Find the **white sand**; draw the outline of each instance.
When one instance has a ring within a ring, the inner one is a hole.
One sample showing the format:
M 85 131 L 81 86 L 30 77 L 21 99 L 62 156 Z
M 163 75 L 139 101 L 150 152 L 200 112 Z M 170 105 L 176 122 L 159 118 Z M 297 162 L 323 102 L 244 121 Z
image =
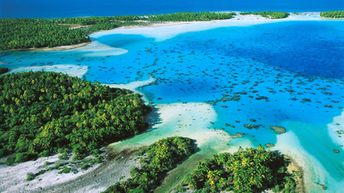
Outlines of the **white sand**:
M 34 161 L 29 161 L 15 165 L 15 166 L 0 165 L 0 192 L 14 192 L 12 193 L 20 192 L 24 192 L 39 191 L 41 188 L 63 183 L 77 178 L 82 175 L 95 169 L 99 165 L 96 165 L 86 171 L 81 171 L 76 174 L 71 173 L 65 174 L 58 174 L 57 170 L 50 171 L 38 176 L 32 181 L 26 181 L 26 175 L 30 172 L 34 173 L 39 171 L 41 167 L 43 167 L 46 161 L 53 162 L 58 161 L 58 156 L 57 155 L 53 156 L 40 158 Z
M 139 88 L 153 84 L 153 83 L 157 80 L 152 77 L 150 77 L 150 78 L 146 80 L 136 81 L 125 84 L 103 84 L 113 88 L 119 88 L 131 90 L 131 91 L 138 92 L 138 90 Z
M 319 13 L 301 13 L 299 14 L 291 14 L 288 18 L 282 19 L 270 19 L 264 18 L 260 16 L 254 15 L 238 15 L 234 18 L 226 20 L 205 21 L 199 22 L 167 22 L 158 24 L 154 24 L 149 26 L 132 26 L 117 28 L 112 30 L 104 31 L 97 32 L 91 35 L 92 38 L 98 38 L 105 35 L 114 34 L 125 34 L 142 35 L 148 37 L 153 38 L 157 41 L 163 41 L 174 37 L 178 35 L 183 33 L 199 31 L 212 29 L 221 27 L 240 26 L 244 26 L 261 24 L 277 22 L 288 21 L 316 20 L 320 20 Z
M 102 84 L 108 86 L 112 88 L 118 88 L 130 90 L 137 93 L 141 94 L 143 96 L 143 100 L 144 100 L 146 104 L 149 104 L 150 102 L 146 96 L 142 93 L 138 89 L 155 83 L 156 79 L 155 79 L 152 77 L 150 77 L 150 78 L 146 80 L 136 81 L 125 84 Z
M 173 103 L 175 104 L 157 105 L 156 108 L 160 119 L 158 123 L 153 126 L 152 130 L 146 132 L 124 141 L 118 142 L 111 145 L 116 151 L 122 151 L 123 149 L 134 148 L 149 145 L 160 139 L 173 136 L 179 136 L 188 137 L 196 140 L 197 143 L 200 148 L 208 148 L 217 149 L 218 151 L 222 151 L 228 147 L 226 143 L 230 140 L 230 136 L 225 131 L 211 129 L 211 123 L 216 120 L 216 113 L 211 105 L 204 103 Z
M 344 111 L 338 116 L 334 117 L 332 123 L 331 123 L 327 125 L 328 129 L 329 136 L 331 137 L 333 141 L 342 147 L 343 150 L 344 148 Z
M 321 192 L 323 191 L 320 186 L 313 182 L 326 183 L 323 181 L 327 179 L 324 177 L 328 175 L 323 172 L 325 171 L 319 162 L 304 150 L 297 137 L 293 132 L 289 131 L 288 132 L 277 136 L 277 142 L 275 146 L 270 149 L 275 150 L 279 150 L 279 151 L 295 160 L 298 165 L 301 166 L 304 171 L 304 179 L 306 186 L 308 192 Z
M 121 48 L 115 48 L 101 43 L 97 41 L 92 41 L 91 43 L 86 46 L 78 48 L 71 50 L 67 50 L 70 51 L 79 51 L 84 52 L 84 56 L 91 57 L 113 56 L 115 56 L 125 54 L 129 51 L 128 50 Z
M 41 71 L 56 72 L 60 72 L 68 75 L 71 76 L 82 78 L 87 72 L 88 68 L 87 66 L 81 66 L 69 64 L 61 64 L 59 65 L 51 65 L 41 66 L 23 67 L 17 68 L 10 71 L 9 73 L 26 72 L 32 71 L 34 72 Z

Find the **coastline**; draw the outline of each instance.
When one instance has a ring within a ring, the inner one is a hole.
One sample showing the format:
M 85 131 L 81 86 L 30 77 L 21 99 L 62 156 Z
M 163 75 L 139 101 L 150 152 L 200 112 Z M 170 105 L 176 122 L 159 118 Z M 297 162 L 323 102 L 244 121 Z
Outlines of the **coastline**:
M 24 67 L 20 67 L 12 70 L 7 73 L 11 73 L 26 72 L 30 71 L 34 72 L 41 71 L 55 72 L 62 73 L 66 74 L 70 76 L 81 78 L 87 73 L 88 69 L 88 67 L 86 66 L 80 66 L 72 64 L 58 64 L 54 65 L 38 66 Z
M 71 50 L 79 48 L 83 48 L 94 43 L 93 39 L 104 35 L 116 33 L 117 34 L 125 34 L 142 35 L 154 38 L 158 41 L 162 41 L 173 37 L 179 34 L 183 33 L 206 30 L 222 27 L 239 26 L 245 26 L 263 24 L 276 22 L 291 21 L 303 21 L 307 20 L 312 21 L 317 20 L 321 21 L 332 20 L 342 20 L 338 19 L 324 18 L 320 17 L 320 12 L 305 12 L 291 13 L 287 18 L 277 19 L 270 19 L 257 15 L 240 15 L 240 12 L 232 11 L 238 15 L 230 19 L 219 20 L 201 21 L 163 22 L 159 22 L 145 23 L 141 25 L 134 25 L 124 26 L 108 30 L 104 30 L 95 32 L 89 35 L 91 41 L 77 44 L 53 47 L 33 48 L 22 49 L 2 50 L 5 51 L 52 51 Z M 153 32 L 155 28 L 160 28 L 161 31 L 157 32 Z M 223 11 L 226 12 L 232 12 L 230 11 Z
M 273 23 L 277 22 L 296 21 L 309 21 L 324 20 L 320 16 L 320 12 L 303 12 L 296 14 L 292 14 L 288 17 L 283 19 L 270 19 L 257 15 L 242 15 L 238 14 L 234 17 L 230 19 L 220 20 L 202 21 L 180 22 L 169 22 L 153 23 L 149 25 L 144 25 L 126 26 L 117 28 L 110 30 L 101 31 L 90 34 L 91 39 L 111 34 L 141 35 L 151 38 L 153 38 L 157 41 L 163 41 L 174 37 L 180 34 L 185 33 L 191 32 L 208 30 L 216 28 L 226 27 L 245 26 Z
M 50 47 L 34 48 L 27 48 L 6 50 L 4 51 L 58 51 L 69 50 L 84 47 L 90 44 L 91 42 L 91 41 L 89 42 L 80 43 L 78 44 L 66 45 L 54 47 Z
M 123 34 L 127 34 L 128 31 L 139 34 L 143 33 L 147 33 L 146 36 L 155 38 L 158 41 L 162 41 L 182 33 L 193 32 L 188 30 L 194 30 L 196 31 L 212 29 L 218 27 L 255 25 L 275 22 L 290 21 L 313 20 L 322 20 L 324 19 L 310 17 L 302 15 L 298 15 L 293 18 L 281 19 L 275 20 L 262 18 L 259 16 L 249 16 L 258 19 L 251 23 L 249 22 L 245 23 L 248 18 L 237 20 L 229 19 L 231 20 L 217 20 L 206 22 L 169 22 L 157 23 L 146 26 L 128 26 L 114 29 L 114 30 L 104 31 L 100 36 L 119 32 L 117 30 L 123 30 Z M 191 103 L 191 106 L 182 106 L 185 104 L 177 104 L 159 105 L 158 110 L 161 114 L 161 108 L 166 116 L 174 114 L 179 116 L 180 112 L 184 112 L 186 107 L 191 109 L 195 112 L 197 112 L 197 105 Z M 313 162 L 306 162 L 303 160 L 305 156 L 300 154 L 304 154 L 303 150 L 294 149 L 298 155 L 293 155 L 292 148 L 288 147 L 291 145 L 289 140 L 283 140 L 288 142 L 283 143 L 283 146 L 288 146 L 283 149 L 280 145 L 278 150 L 291 156 L 293 160 L 294 160 L 303 167 L 310 166 Z M 221 136 L 221 134 L 210 133 L 212 135 L 209 135 L 200 130 L 190 130 L 191 134 L 203 134 L 213 141 L 208 143 L 207 139 L 197 136 L 196 139 L 203 147 L 209 147 L 215 144 L 222 145 L 219 143 L 225 143 L 225 140 L 219 140 L 215 136 Z M 119 85 L 114 84 L 107 86 L 124 88 L 138 92 L 138 87 L 147 86 L 154 83 L 153 77 L 150 80 L 133 82 L 127 84 Z M 175 116 L 174 118 L 166 118 L 165 121 L 172 123 L 167 126 L 177 125 L 184 121 Z M 152 141 L 143 142 L 138 140 L 136 145 L 140 146 L 142 145 L 146 145 Z M 187 124 L 194 125 L 186 121 L 184 127 L 189 128 Z M 216 149 L 216 151 L 224 151 L 223 145 L 221 148 Z M 175 132 L 184 136 L 183 132 L 179 132 L 177 128 Z M 146 132 L 148 133 L 157 130 L 161 127 Z M 95 43 L 93 40 L 91 43 L 88 43 L 84 46 Z M 151 137 L 152 140 L 157 140 L 158 138 Z M 206 128 L 212 130 L 211 125 Z M 190 28 L 183 31 L 181 28 Z M 115 147 L 119 147 L 121 143 L 114 146 Z M 174 32 L 172 28 L 178 28 Z M 85 47 L 77 47 L 83 50 Z M 226 137 L 227 142 L 231 139 Z M 304 175 L 308 178 L 309 173 Z M 71 50 L 76 48 L 67 48 Z M 159 32 L 155 33 L 154 34 L 154 30 Z M 96 32 L 95 34 L 101 33 L 102 32 Z M 48 49 L 54 50 L 54 48 L 50 48 Z M 228 149 L 234 147 L 226 147 Z M 162 29 L 164 31 L 158 31 Z M 162 129 L 165 126 L 161 126 Z M 128 141 L 127 143 L 133 142 Z

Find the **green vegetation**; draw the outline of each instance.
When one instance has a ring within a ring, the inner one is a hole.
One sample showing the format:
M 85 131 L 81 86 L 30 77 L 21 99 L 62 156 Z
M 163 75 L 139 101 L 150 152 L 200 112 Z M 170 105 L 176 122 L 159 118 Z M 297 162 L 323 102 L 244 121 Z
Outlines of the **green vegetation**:
M 76 44 L 89 41 L 87 34 L 84 30 L 78 29 L 70 29 L 70 27 L 65 25 L 58 25 L 48 20 L 42 19 L 0 19 L 0 50 L 13 49 L 35 48 L 44 47 L 53 47 L 63 45 L 69 45 Z
M 36 176 L 32 173 L 27 173 L 26 178 L 27 181 L 30 181 L 34 179 L 35 177 Z
M 13 49 L 38 48 L 45 47 L 53 47 L 65 45 L 70 45 L 82 43 L 90 41 L 88 35 L 96 31 L 113 29 L 121 26 L 137 24 L 133 21 L 138 18 L 136 17 L 93 17 L 77 18 L 55 19 L 0 19 L 0 33 L 2 34 L 0 37 L 0 50 Z
M 36 158 L 40 156 L 46 156 L 61 152 L 72 151 L 74 158 L 79 159 L 91 154 L 99 154 L 99 148 L 108 144 L 134 135 L 143 131 L 148 127 L 144 117 L 150 111 L 139 95 L 127 90 L 112 88 L 98 84 L 93 84 L 77 78 L 57 73 L 45 72 L 29 72 L 27 73 L 9 74 L 0 77 L 0 157 L 11 155 L 7 160 L 9 164 L 16 162 L 20 162 Z
M 141 167 L 135 168 L 131 170 L 131 178 L 125 181 L 116 184 L 108 188 L 105 192 L 125 193 L 130 192 L 142 193 L 153 192 L 166 176 L 168 172 L 174 168 L 197 150 L 194 140 L 188 138 L 178 137 L 171 137 L 169 138 L 163 139 L 151 145 L 145 150 L 140 158 Z
M 186 12 L 182 13 L 165 14 L 157 15 L 153 15 L 148 17 L 147 20 L 150 21 L 156 22 L 175 21 L 204 21 L 217 20 L 230 19 L 234 17 L 235 15 L 235 13 L 228 13 L 222 12 L 224 13 L 218 12 L 194 12 L 196 13 L 190 12 Z
M 321 17 L 328 18 L 344 18 L 344 11 L 329 11 L 327 12 L 321 12 L 320 15 Z
M 243 12 L 239 14 L 244 15 L 259 15 L 266 18 L 273 19 L 278 19 L 287 18 L 289 15 L 289 13 L 285 12 L 274 12 L 264 11 L 262 12 Z
M 277 152 L 272 152 L 264 150 L 261 146 L 256 149 L 251 148 L 245 149 L 241 149 L 234 154 L 224 153 L 216 155 L 211 159 L 206 161 L 200 162 L 195 170 L 186 179 L 184 189 L 185 190 L 185 186 L 197 192 L 247 192 L 262 192 L 270 189 L 276 192 L 292 193 L 296 192 L 296 183 L 293 174 L 288 173 L 287 168 L 289 161 L 284 156 Z
M 0 67 L 0 74 L 3 74 L 8 72 L 10 70 L 7 68 Z
M 138 16 L 125 16 L 103 17 L 62 18 L 56 19 L 0 19 L 0 50 L 52 47 L 77 44 L 91 41 L 87 35 L 97 31 L 113 29 L 118 27 L 130 25 L 144 25 L 156 22 L 171 21 L 205 21 L 219 19 L 227 19 L 232 18 L 235 14 L 229 13 L 201 12 L 203 13 L 179 13 L 160 15 Z

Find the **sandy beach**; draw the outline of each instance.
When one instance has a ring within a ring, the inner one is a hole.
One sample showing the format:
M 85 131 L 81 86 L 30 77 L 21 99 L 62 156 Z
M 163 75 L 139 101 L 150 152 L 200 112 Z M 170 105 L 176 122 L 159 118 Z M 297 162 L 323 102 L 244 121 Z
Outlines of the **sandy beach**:
M 17 68 L 10 71 L 9 73 L 28 72 L 30 71 L 35 72 L 39 71 L 58 72 L 66 74 L 70 76 L 78 77 L 79 78 L 83 78 L 83 76 L 87 73 L 88 67 L 86 66 L 81 66 L 70 64 L 61 64 L 59 65 L 53 65 L 41 66 L 23 67 Z
M 98 37 L 110 34 L 125 34 L 142 35 L 148 37 L 153 38 L 157 41 L 163 41 L 174 37 L 180 34 L 190 32 L 200 31 L 223 27 L 238 26 L 243 26 L 263 24 L 277 22 L 292 21 L 315 20 L 321 20 L 319 13 L 315 13 L 305 13 L 291 14 L 288 18 L 280 19 L 270 19 L 255 15 L 238 15 L 231 19 L 223 20 L 204 21 L 184 22 L 171 22 L 155 23 L 150 25 L 144 26 L 127 26 L 118 28 L 111 30 L 97 32 L 90 35 L 91 38 L 98 38 Z

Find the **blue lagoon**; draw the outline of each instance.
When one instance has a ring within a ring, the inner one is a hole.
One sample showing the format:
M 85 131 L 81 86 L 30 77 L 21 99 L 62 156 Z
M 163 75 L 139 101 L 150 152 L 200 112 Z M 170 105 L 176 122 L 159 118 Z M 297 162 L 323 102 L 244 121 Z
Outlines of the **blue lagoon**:
M 313 21 L 287 21 L 237 26 L 220 26 L 202 30 L 175 34 L 164 38 L 158 38 L 153 35 L 124 33 L 122 29 L 91 35 L 92 43 L 85 47 L 62 51 L 14 51 L 1 53 L 0 58 L 2 65 L 15 70 L 32 67 L 43 67 L 58 65 L 67 65 L 78 66 L 83 69 L 87 69 L 83 77 L 88 81 L 106 84 L 123 84 L 151 79 L 156 81 L 138 89 L 151 104 L 156 106 L 172 104 L 206 104 L 215 114 L 206 129 L 223 131 L 233 137 L 224 143 L 232 148 L 263 145 L 275 150 L 279 150 L 298 161 L 305 171 L 305 182 L 308 192 L 342 192 L 344 185 L 344 161 L 342 133 L 344 129 L 344 56 L 344 21 L 316 20 Z M 286 128 L 286 133 L 276 134 L 272 128 L 275 126 Z M 167 26 L 161 25 L 153 28 L 162 33 Z M 171 24 L 176 28 L 179 24 Z M 239 134 L 240 138 L 233 138 Z

